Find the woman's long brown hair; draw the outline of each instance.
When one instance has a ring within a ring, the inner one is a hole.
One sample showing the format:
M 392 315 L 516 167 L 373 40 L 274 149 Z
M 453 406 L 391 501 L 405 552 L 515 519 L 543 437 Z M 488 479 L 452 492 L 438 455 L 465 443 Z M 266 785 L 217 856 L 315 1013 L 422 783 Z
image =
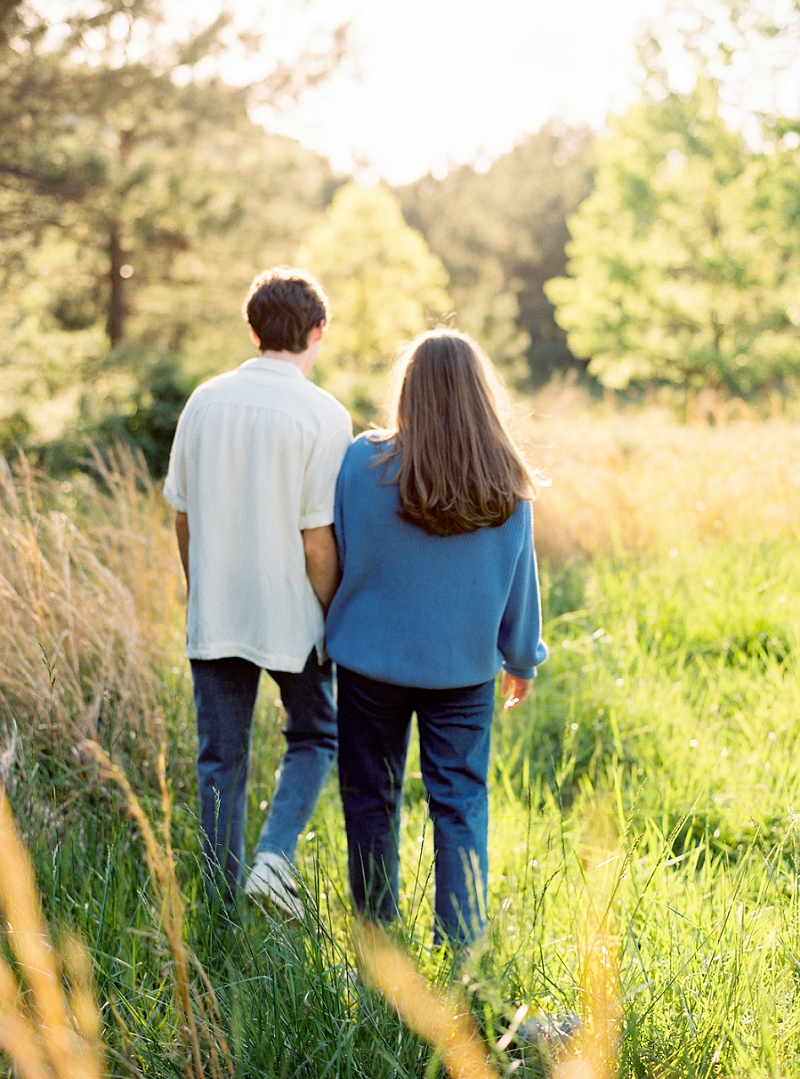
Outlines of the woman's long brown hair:
M 387 463 L 387 481 L 399 485 L 400 517 L 424 528 L 430 534 L 444 536 L 466 533 L 488 526 L 500 526 L 514 513 L 520 500 L 533 500 L 538 486 L 501 418 L 498 406 L 499 380 L 490 361 L 478 344 L 466 335 L 450 330 L 433 330 L 418 337 L 398 360 L 402 379 L 394 410 L 392 430 L 375 438 L 392 442 L 376 463 Z

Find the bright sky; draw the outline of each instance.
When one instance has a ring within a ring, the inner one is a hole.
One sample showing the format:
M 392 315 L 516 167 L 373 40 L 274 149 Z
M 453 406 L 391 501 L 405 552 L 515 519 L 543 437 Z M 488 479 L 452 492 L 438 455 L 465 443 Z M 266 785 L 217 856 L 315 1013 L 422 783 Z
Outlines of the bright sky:
M 622 108 L 634 99 L 635 42 L 659 0 L 335 0 L 341 18 L 351 20 L 352 59 L 332 81 L 311 94 L 289 114 L 272 119 L 272 125 L 327 155 L 336 168 L 351 171 L 357 162 L 369 163 L 364 179 L 373 171 L 393 183 L 407 182 L 430 170 L 442 175 L 451 164 L 492 159 L 511 148 L 524 134 L 535 132 L 552 115 L 601 128 L 609 109 Z
M 601 129 L 609 111 L 623 111 L 639 94 L 635 43 L 649 26 L 660 26 L 676 89 L 690 88 L 694 75 L 674 36 L 665 31 L 668 0 L 268 0 L 227 0 L 239 28 L 254 27 L 263 33 L 270 55 L 292 56 L 313 42 L 314 31 L 350 21 L 350 55 L 340 71 L 287 112 L 260 116 L 267 127 L 288 134 L 327 156 L 338 170 L 354 172 L 367 183 L 382 176 L 392 183 L 404 183 L 429 171 L 442 176 L 452 165 L 467 162 L 488 163 L 552 117 Z M 220 61 L 223 76 L 234 82 L 254 77 L 259 67 L 259 56 L 246 60 L 241 56 Z M 213 17 L 223 0 L 166 0 L 172 8 L 205 20 Z M 785 112 L 793 112 L 800 103 L 800 75 L 796 67 L 784 82 Z M 738 79 L 758 109 L 757 74 L 743 63 Z M 711 13 L 721 0 L 693 0 L 694 12 Z M 753 0 L 763 6 L 792 8 L 792 0 Z M 765 84 L 761 98 L 775 88 Z

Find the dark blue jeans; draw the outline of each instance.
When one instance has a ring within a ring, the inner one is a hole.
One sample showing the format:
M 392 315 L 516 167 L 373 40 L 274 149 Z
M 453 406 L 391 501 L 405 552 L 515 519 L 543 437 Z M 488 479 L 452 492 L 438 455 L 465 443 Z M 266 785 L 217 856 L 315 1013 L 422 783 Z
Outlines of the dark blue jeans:
M 240 881 L 245 858 L 244 837 L 251 728 L 261 669 L 245 659 L 233 657 L 213 660 L 191 660 L 198 734 L 198 773 L 201 825 L 208 888 L 230 902 Z M 335 758 L 337 741 L 331 661 L 320 664 L 314 649 L 301 673 L 268 671 L 279 687 L 287 721 L 283 732 L 287 745 L 269 815 L 263 826 L 256 850 L 278 852 L 293 861 L 299 834 L 307 825 Z
M 495 689 L 494 680 L 472 687 L 433 690 L 399 687 L 370 679 L 338 666 L 339 777 L 347 832 L 350 883 L 356 907 L 372 920 L 392 921 L 398 914 L 398 845 L 404 774 L 412 714 L 416 711 L 419 735 L 421 767 L 434 827 L 435 875 L 435 940 L 447 937 L 456 943 L 469 943 L 482 929 L 485 919 L 488 860 L 488 800 L 487 779 Z

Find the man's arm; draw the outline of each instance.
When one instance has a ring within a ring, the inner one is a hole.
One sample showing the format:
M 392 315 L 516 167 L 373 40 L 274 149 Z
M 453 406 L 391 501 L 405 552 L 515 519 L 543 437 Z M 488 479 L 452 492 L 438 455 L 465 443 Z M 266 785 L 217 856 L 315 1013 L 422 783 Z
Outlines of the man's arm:
M 306 570 L 313 589 L 326 615 L 341 578 L 336 541 L 333 526 L 327 525 L 302 531 L 302 535 L 306 564 Z
M 189 557 L 189 533 L 188 514 L 177 510 L 175 518 L 175 528 L 180 556 L 186 581 L 187 591 L 187 596 L 190 588 Z

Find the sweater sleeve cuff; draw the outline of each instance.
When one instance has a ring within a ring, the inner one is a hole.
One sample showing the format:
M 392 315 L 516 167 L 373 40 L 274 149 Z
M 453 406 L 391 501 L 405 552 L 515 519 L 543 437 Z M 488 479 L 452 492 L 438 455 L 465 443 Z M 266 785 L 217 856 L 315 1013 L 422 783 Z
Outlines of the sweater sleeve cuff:
M 528 680 L 536 677 L 537 672 L 535 667 L 523 668 L 525 669 L 513 667 L 506 662 L 503 662 L 502 667 L 511 676 L 521 679 Z

